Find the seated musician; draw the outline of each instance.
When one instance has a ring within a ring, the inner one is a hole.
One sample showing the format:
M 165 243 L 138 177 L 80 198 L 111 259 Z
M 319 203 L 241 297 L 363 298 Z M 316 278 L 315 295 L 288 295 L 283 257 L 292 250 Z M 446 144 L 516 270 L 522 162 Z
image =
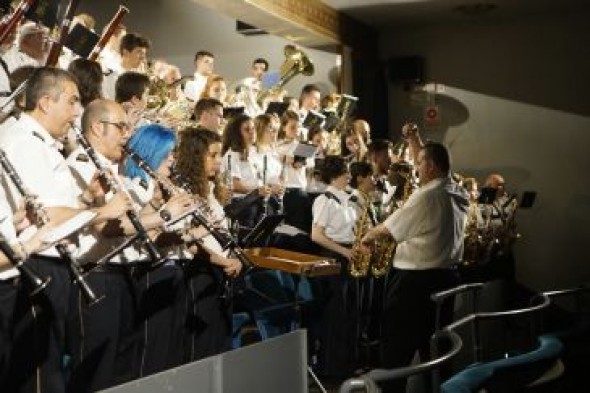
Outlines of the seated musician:
M 366 161 L 367 147 L 363 139 L 353 128 L 349 128 L 343 133 L 342 138 L 342 156 L 346 158 L 349 163 L 353 162 Z
M 187 98 L 195 102 L 199 100 L 207 82 L 207 78 L 214 72 L 214 63 L 215 57 L 210 51 L 201 50 L 196 53 L 194 61 L 195 71 L 193 79 L 187 82 L 184 89 L 184 93 Z
M 320 288 L 318 296 L 325 305 L 323 318 L 320 322 L 320 373 L 326 376 L 335 377 L 350 374 L 354 368 L 353 349 L 355 344 L 354 331 L 356 309 L 348 277 L 348 265 L 352 255 L 352 246 L 355 239 L 353 228 L 357 218 L 357 213 L 354 205 L 350 199 L 350 195 L 345 191 L 350 181 L 350 174 L 344 159 L 338 156 L 327 156 L 321 171 L 324 182 L 329 185 L 324 193 L 319 195 L 313 203 L 313 221 L 311 233 L 311 239 L 323 249 L 323 254 L 335 258 L 341 265 L 340 276 L 330 276 L 316 282 Z
M 129 120 L 134 129 L 142 125 L 150 123 L 145 117 L 145 112 L 147 108 L 148 92 L 150 82 L 147 75 L 135 72 L 125 72 L 117 79 L 115 87 L 115 100 L 122 105 L 126 112 Z
M 250 117 L 246 115 L 237 115 L 228 123 L 223 136 L 223 144 L 222 151 L 223 157 L 222 166 L 222 170 L 231 176 L 232 190 L 237 198 L 243 197 L 250 192 L 257 190 L 260 196 L 265 197 L 270 196 L 271 191 L 270 187 L 262 184 L 262 172 L 263 168 L 259 166 L 259 162 L 255 158 L 255 149 L 253 145 L 255 137 L 254 123 Z M 240 223 L 247 227 L 254 227 L 261 212 L 261 205 L 252 205 L 242 211 L 237 218 Z
M 112 72 L 105 76 L 103 88 L 104 96 L 110 99 L 116 99 L 115 85 L 120 75 L 127 72 L 134 72 L 145 73 L 146 69 L 142 69 L 145 65 L 148 51 L 151 47 L 150 41 L 141 35 L 133 33 L 128 33 L 120 39 L 120 48 L 121 60 L 119 64 L 112 69 Z
M 223 116 L 223 103 L 214 98 L 201 98 L 196 104 L 194 110 L 194 115 L 195 119 L 198 123 L 198 129 L 206 129 L 217 133 L 221 135 L 223 128 L 224 119 Z
M 258 116 L 254 119 L 254 123 L 256 131 L 256 139 L 255 148 L 253 151 L 253 158 L 258 168 L 262 168 L 262 178 L 264 185 L 269 185 L 271 188 L 271 195 L 276 201 L 283 197 L 284 190 L 283 181 L 283 166 L 279 155 L 276 150 L 278 127 L 275 121 L 278 117 L 268 114 L 263 114 Z
M 227 97 L 227 87 L 225 79 L 221 75 L 213 74 L 208 77 L 202 93 L 199 99 L 208 98 L 213 98 L 225 105 Z
M 187 341 L 185 360 L 193 361 L 231 349 L 231 318 L 232 308 L 231 299 L 221 297 L 223 289 L 219 276 L 235 277 L 241 270 L 242 266 L 240 261 L 228 255 L 211 235 L 202 238 L 202 246 L 207 252 L 208 256 L 199 254 L 187 270 L 188 277 L 189 303 L 188 317 L 185 336 Z M 228 230 L 222 206 L 214 194 L 215 183 L 219 183 L 219 177 L 221 165 L 221 138 L 216 132 L 195 128 L 187 128 L 182 133 L 182 137 L 176 153 L 177 162 L 176 167 L 179 176 L 196 197 L 205 203 L 207 217 L 211 224 Z

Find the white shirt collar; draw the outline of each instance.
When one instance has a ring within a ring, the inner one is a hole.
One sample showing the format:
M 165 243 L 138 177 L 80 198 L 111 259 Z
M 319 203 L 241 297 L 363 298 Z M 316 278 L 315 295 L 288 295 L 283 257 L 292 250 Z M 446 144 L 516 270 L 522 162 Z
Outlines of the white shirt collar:
M 30 115 L 26 113 L 22 113 L 20 120 L 21 124 L 23 125 L 25 129 L 30 130 L 31 134 L 42 140 L 45 143 L 59 150 L 63 149 L 63 144 L 51 136 L 47 130 L 35 119 Z

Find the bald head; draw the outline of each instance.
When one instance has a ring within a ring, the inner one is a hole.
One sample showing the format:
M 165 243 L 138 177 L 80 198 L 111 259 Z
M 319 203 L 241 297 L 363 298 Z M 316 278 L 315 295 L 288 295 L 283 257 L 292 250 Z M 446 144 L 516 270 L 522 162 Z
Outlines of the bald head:
M 485 185 L 487 187 L 496 188 L 503 187 L 505 182 L 504 183 L 504 179 L 501 175 L 497 174 L 491 174 L 486 178 Z
M 104 121 L 111 121 L 111 118 L 116 117 L 124 111 L 120 104 L 111 100 L 101 99 L 97 99 L 88 104 L 85 109 L 82 116 L 81 123 L 82 129 L 84 133 L 88 133 L 92 125 L 97 122 Z

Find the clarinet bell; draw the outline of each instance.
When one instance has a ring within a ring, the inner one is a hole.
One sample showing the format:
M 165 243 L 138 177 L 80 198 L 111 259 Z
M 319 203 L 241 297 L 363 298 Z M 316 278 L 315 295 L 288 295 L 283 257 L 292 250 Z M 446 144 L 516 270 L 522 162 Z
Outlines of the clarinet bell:
M 78 285 L 87 305 L 92 306 L 96 304 L 101 301 L 104 297 L 104 295 L 99 295 L 101 296 L 96 295 L 85 280 L 84 279 L 79 281 L 78 280 Z
M 29 295 L 33 297 L 40 293 L 43 289 L 44 290 L 51 281 L 51 277 L 45 277 L 44 279 L 39 276 L 30 269 L 30 268 L 23 265 L 20 265 L 18 269 L 25 278 L 32 288 Z

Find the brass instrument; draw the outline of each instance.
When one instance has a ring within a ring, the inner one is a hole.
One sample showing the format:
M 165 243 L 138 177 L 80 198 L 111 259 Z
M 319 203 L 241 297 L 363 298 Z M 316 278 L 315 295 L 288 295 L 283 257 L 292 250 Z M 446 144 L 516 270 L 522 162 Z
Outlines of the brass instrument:
M 330 131 L 327 143 L 327 155 L 341 155 L 342 151 L 342 136 L 347 128 L 351 127 L 350 117 L 354 104 L 358 101 L 358 97 L 345 94 L 341 94 L 337 112 L 338 121 L 332 130 L 327 130 Z
M 280 73 L 280 79 L 275 85 L 268 89 L 258 92 L 257 101 L 261 107 L 265 99 L 273 95 L 279 94 L 283 87 L 294 77 L 299 74 L 302 74 L 306 76 L 312 76 L 314 73 L 314 65 L 307 55 L 301 50 L 292 45 L 286 45 L 284 48 L 284 54 L 286 58 L 284 62 L 279 69 Z
M 362 193 L 360 194 L 365 200 L 367 204 L 361 207 L 362 209 L 360 216 L 355 223 L 354 230 L 355 238 L 352 249 L 355 250 L 359 250 L 361 245 L 362 238 L 366 235 L 372 225 L 370 214 L 370 203 L 367 195 Z M 371 254 L 368 253 L 354 252 L 348 265 L 349 274 L 355 278 L 366 277 L 370 268 L 371 260 Z

